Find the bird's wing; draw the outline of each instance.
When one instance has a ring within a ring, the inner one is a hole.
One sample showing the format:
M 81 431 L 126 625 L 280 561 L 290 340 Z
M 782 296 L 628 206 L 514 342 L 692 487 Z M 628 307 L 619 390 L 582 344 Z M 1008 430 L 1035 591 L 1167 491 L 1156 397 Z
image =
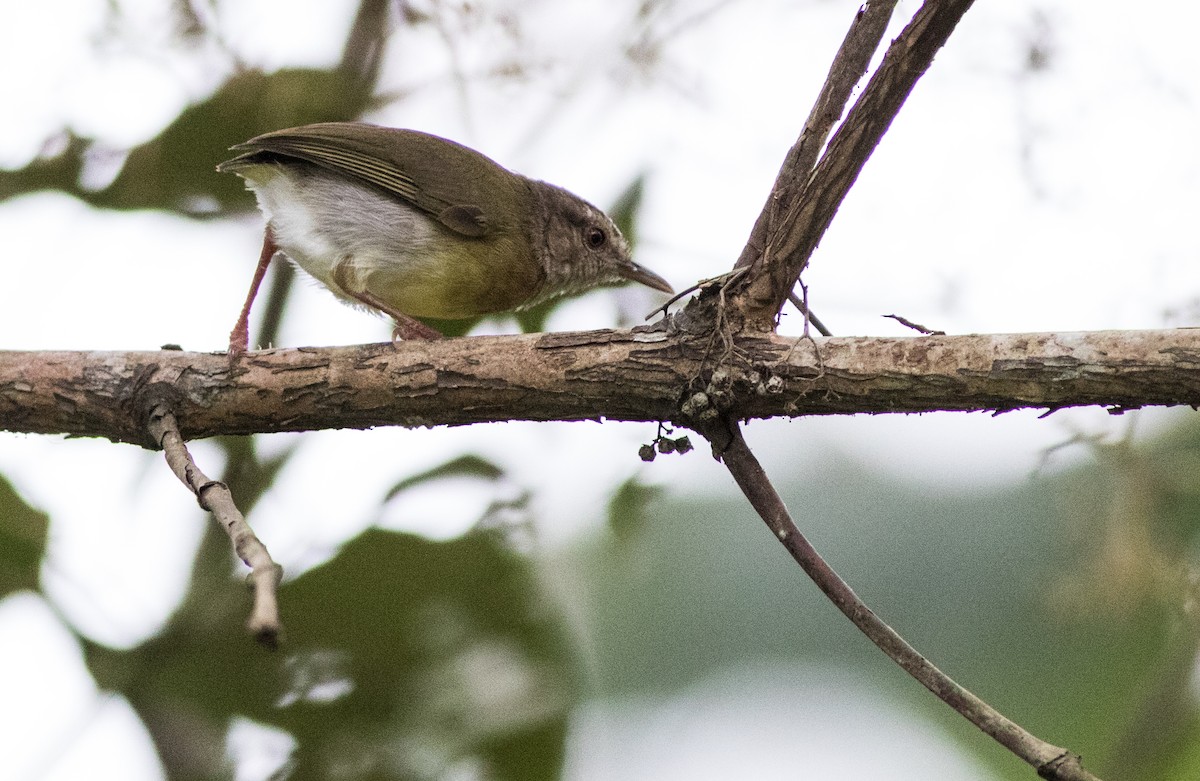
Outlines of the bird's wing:
M 295 158 L 374 186 L 424 212 L 459 234 L 470 237 L 484 237 L 494 226 L 482 206 L 472 203 L 475 186 L 462 193 L 450 193 L 445 181 L 462 182 L 462 177 L 454 169 L 461 169 L 465 163 L 485 162 L 484 178 L 495 175 L 494 169 L 509 174 L 488 158 L 453 142 L 420 132 L 363 125 L 346 123 L 324 123 L 268 133 L 231 147 L 242 154 L 218 166 L 218 170 L 230 170 L 283 158 Z M 471 173 L 480 173 L 472 166 Z

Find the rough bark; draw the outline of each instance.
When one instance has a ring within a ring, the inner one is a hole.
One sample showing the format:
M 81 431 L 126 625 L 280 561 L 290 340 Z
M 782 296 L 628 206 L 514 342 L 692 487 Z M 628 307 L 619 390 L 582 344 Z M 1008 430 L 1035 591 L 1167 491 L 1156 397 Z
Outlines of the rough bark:
M 153 447 L 146 433 L 146 416 L 154 403 L 165 403 L 175 412 L 186 440 L 226 434 L 386 426 L 456 425 L 507 420 L 584 420 L 664 421 L 693 428 L 718 414 L 740 419 L 827 414 L 922 412 L 937 410 L 984 411 L 1099 405 L 1121 410 L 1151 405 L 1200 405 L 1200 331 L 1189 329 L 1150 331 L 808 339 L 765 334 L 752 337 L 699 336 L 660 328 L 467 338 L 430 342 L 270 350 L 250 353 L 232 370 L 224 353 L 158 352 L 0 352 L 0 430 L 101 437 Z

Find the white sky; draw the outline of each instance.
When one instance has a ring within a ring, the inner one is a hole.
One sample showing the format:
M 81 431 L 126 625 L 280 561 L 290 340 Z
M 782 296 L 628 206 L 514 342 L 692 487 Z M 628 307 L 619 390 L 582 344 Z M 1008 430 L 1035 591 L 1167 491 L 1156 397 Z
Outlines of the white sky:
M 917 88 L 840 212 L 806 274 L 814 307 L 837 334 L 908 334 L 881 315 L 894 312 L 951 333 L 1147 328 L 1197 324 L 1200 242 L 1195 229 L 1200 198 L 1200 48 L 1193 43 L 1197 11 L 1190 4 L 1005 0 L 978 3 Z M 609 3 L 541 1 L 522 15 L 526 51 L 562 59 L 550 81 L 472 87 L 466 119 L 452 90 L 428 89 L 371 119 L 455 137 L 522 171 L 606 204 L 639 170 L 650 173 L 639 260 L 680 287 L 727 270 L 741 248 L 785 152 L 796 136 L 856 4 L 770 1 L 733 4 L 668 41 L 661 69 L 630 86 L 608 78 L 627 67 L 611 52 L 618 36 Z M 201 223 L 155 213 L 101 213 L 57 193 L 0 202 L 0 245 L 7 281 L 0 291 L 0 349 L 152 349 L 168 341 L 196 350 L 221 350 L 258 253 L 260 222 Z M 703 451 L 642 466 L 635 447 L 653 437 L 653 426 L 509 424 L 453 430 L 305 434 L 299 454 L 251 520 L 287 569 L 311 564 L 365 522 L 386 484 L 464 451 L 483 453 L 509 466 L 515 484 L 533 486 L 552 544 L 600 523 L 611 486 L 635 473 L 684 493 L 727 489 L 728 479 Z M 104 643 L 133 644 L 154 631 L 178 598 L 200 522 L 193 501 L 151 454 L 105 443 L 0 434 L 0 471 L 55 519 L 46 583 L 63 615 Z M 62 0 L 0 7 L 0 89 L 0 166 L 22 166 L 63 123 L 119 148 L 150 137 L 182 107 L 212 91 L 223 74 L 206 56 L 160 53 L 164 0 L 117 3 L 141 20 L 127 35 L 98 47 L 102 2 Z M 833 448 L 884 472 L 953 490 L 1028 478 L 1045 448 L 1081 431 L 1122 434 L 1127 421 L 1084 409 L 1036 421 L 1037 413 L 824 419 L 751 424 L 748 435 L 769 468 L 802 469 Z M 23 596 L 0 604 L 0 634 L 34 639 L 0 644 L 0 690 L 17 692 L 0 711 L 0 756 L 16 757 L 17 779 L 77 777 L 72 760 L 45 761 L 72 723 L 13 718 L 36 700 L 47 678 L 80 680 L 70 691 L 84 713 L 95 707 L 67 636 L 34 600 Z M 347 2 L 306 3 L 303 16 L 282 0 L 219 3 L 219 25 L 244 61 L 267 68 L 327 64 L 340 56 Z M 387 339 L 388 325 L 341 306 L 320 289 L 303 286 L 281 334 L 282 345 L 344 344 Z M 634 290 L 591 297 L 563 308 L 550 324 L 553 329 L 594 328 L 615 323 L 617 311 L 648 312 L 655 296 Z M 435 77 L 448 67 L 438 39 L 408 35 L 388 60 L 391 87 Z M 1045 73 L 1026 74 L 1022 57 L 1044 17 L 1052 57 Z M 422 532 L 445 535 L 459 532 L 485 498 L 465 495 L 455 513 L 460 525 Z M 484 49 L 463 48 L 465 66 L 485 63 L 508 44 L 493 33 Z M 333 464 L 352 464 L 338 493 L 311 490 Z M 133 734 L 118 703 L 93 724 Z M 1157 430 L 1182 414 L 1159 411 L 1139 416 L 1141 432 Z M 219 473 L 216 452 L 200 443 L 195 449 L 209 473 Z M 553 90 L 573 85 L 580 91 L 561 111 Z M 73 749 L 86 765 L 98 756 L 85 739 Z M 402 527 L 418 514 L 399 506 L 390 521 Z M 1077 449 L 1055 455 L 1058 467 L 1087 456 Z M 145 758 L 146 743 L 116 742 Z M 902 22 L 918 6 L 900 3 Z M 267 448 L 294 441 L 272 436 Z

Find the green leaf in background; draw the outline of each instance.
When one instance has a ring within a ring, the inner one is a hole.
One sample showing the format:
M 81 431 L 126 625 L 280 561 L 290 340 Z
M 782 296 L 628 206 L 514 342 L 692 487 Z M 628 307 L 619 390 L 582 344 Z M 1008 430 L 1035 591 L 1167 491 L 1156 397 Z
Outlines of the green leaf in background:
M 384 502 L 389 501 L 408 489 L 428 482 L 451 477 L 472 477 L 490 481 L 496 481 L 504 476 L 504 470 L 492 462 L 480 456 L 470 454 L 466 454 L 425 471 L 400 480 L 385 494 Z
M 609 503 L 608 510 L 608 524 L 620 544 L 631 545 L 641 541 L 643 531 L 652 521 L 647 508 L 666 493 L 663 486 L 644 484 L 638 476 L 634 476 L 621 483 Z
M 89 645 L 86 659 L 100 686 L 126 696 L 149 729 L 171 780 L 230 775 L 223 739 L 230 721 L 240 717 L 287 732 L 296 742 L 289 778 L 434 779 L 450 777 L 455 768 L 477 767 L 490 779 L 555 779 L 561 770 L 567 714 L 577 699 L 576 675 L 561 619 L 539 583 L 528 558 L 512 550 L 503 533 L 481 529 L 449 542 L 434 542 L 412 535 L 370 530 L 346 544 L 336 557 L 284 585 L 280 594 L 288 634 L 282 652 L 273 655 L 252 645 L 242 627 L 249 598 L 239 591 L 177 618 L 163 635 L 126 652 Z
M 0 599 L 16 591 L 27 589 L 38 590 L 40 565 L 45 551 L 49 518 L 46 514 L 31 507 L 18 495 L 13 486 L 0 475 Z
M 232 77 L 209 98 L 188 108 L 155 138 L 129 151 L 115 179 L 97 188 L 86 187 L 80 180 L 89 157 L 100 153 L 91 141 L 64 130 L 59 150 L 16 171 L 0 171 L 0 200 L 29 192 L 50 189 L 65 191 L 95 206 L 116 209 L 156 209 L 201 216 L 254 208 L 254 202 L 239 177 L 215 172 L 215 165 L 229 157 L 228 147 L 269 130 L 315 122 L 354 119 L 366 108 L 368 98 L 359 78 L 340 70 L 287 69 L 268 74 L 250 70 Z
M 640 237 L 639 226 L 642 203 L 644 199 L 646 180 L 646 174 L 639 174 L 617 198 L 608 211 L 609 215 L 630 244 L 631 250 L 636 250 Z
M 1061 475 L 1039 476 L 1012 487 L 945 494 L 936 489 L 881 476 L 870 468 L 827 453 L 820 469 L 774 475 L 804 532 L 869 605 L 937 665 L 1039 736 L 1083 754 L 1087 766 L 1107 781 L 1192 781 L 1200 776 L 1200 715 L 1195 696 L 1195 668 L 1199 638 L 1200 427 L 1191 424 L 1146 447 L 1106 446 L 1093 461 Z M 788 660 L 848 668 L 931 720 L 1002 779 L 1029 779 L 1033 772 L 916 684 L 865 640 L 806 578 L 741 497 L 730 494 L 656 501 L 654 522 L 637 525 L 637 546 L 630 548 L 618 533 L 568 553 L 567 568 L 584 595 L 599 694 L 617 700 L 647 692 L 687 692 L 724 670 Z M 640 489 L 626 485 L 614 500 L 638 510 Z

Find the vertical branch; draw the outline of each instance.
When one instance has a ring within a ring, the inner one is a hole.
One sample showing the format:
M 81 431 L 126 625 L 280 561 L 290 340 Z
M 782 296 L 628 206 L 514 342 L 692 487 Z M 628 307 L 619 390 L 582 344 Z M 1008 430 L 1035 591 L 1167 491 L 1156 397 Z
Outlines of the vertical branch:
M 940 699 L 1006 748 L 1036 769 L 1039 776 L 1060 781 L 1100 781 L 1084 769 L 1078 756 L 1038 738 L 959 684 L 931 663 L 870 609 L 817 552 L 797 527 L 761 465 L 748 447 L 736 421 L 728 421 L 728 430 L 707 434 L 738 485 L 757 512 L 799 565 L 841 612 L 881 650 L 898 665 Z
M 752 272 L 739 282 L 734 296 L 742 300 L 746 317 L 760 328 L 769 329 L 852 185 L 914 87 L 974 0 L 927 0 L 898 37 L 890 45 L 881 64 L 831 140 L 812 173 L 798 167 L 780 174 L 791 182 L 783 189 L 792 196 L 776 205 L 778 185 L 765 211 L 772 213 L 780 209 L 779 220 L 768 216 L 763 238 L 752 235 L 754 244 L 737 263 L 749 265 Z
M 821 150 L 835 123 L 841 118 L 855 86 L 866 72 L 872 57 L 878 47 L 896 5 L 896 0 L 872 0 L 859 10 L 831 65 L 825 81 L 797 140 L 786 156 L 768 199 L 734 268 L 750 265 L 761 257 L 778 222 L 780 204 L 794 204 L 798 199 L 808 182 Z
M 223 483 L 211 479 L 198 468 L 187 449 L 181 435 L 173 412 L 163 403 L 158 403 L 149 411 L 148 431 L 163 450 L 168 464 L 174 473 L 196 496 L 201 507 L 211 513 L 230 537 L 235 553 L 251 570 L 249 579 L 253 589 L 253 607 L 247 623 L 248 629 L 261 644 L 273 650 L 277 647 L 282 630 L 277 592 L 283 569 L 274 562 L 264 544 L 259 540 L 234 503 L 228 487 Z

